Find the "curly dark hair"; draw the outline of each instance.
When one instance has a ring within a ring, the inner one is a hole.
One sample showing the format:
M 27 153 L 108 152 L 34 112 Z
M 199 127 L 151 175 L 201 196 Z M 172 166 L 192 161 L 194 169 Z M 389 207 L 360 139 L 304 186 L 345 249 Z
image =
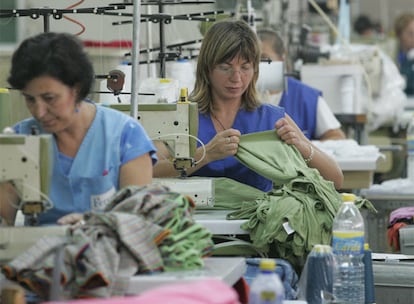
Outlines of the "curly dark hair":
M 66 33 L 57 33 L 49 32 L 30 37 L 23 41 L 14 53 L 12 57 L 12 63 L 8 80 L 9 84 L 14 88 L 20 90 L 24 89 L 28 83 L 35 78 L 42 76 L 49 76 L 55 78 L 70 87 L 78 86 L 78 102 L 87 97 L 90 91 L 94 81 L 94 72 L 92 64 L 88 56 L 83 48 L 82 42 L 74 36 Z

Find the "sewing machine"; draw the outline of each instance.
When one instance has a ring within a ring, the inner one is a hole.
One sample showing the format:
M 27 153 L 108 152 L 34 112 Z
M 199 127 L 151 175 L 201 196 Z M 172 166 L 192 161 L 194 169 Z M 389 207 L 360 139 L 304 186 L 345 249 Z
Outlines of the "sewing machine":
M 20 197 L 21 201 L 18 208 L 28 219 L 29 224 L 36 226 L 37 216 L 51 207 L 51 203 L 48 199 L 49 185 L 53 164 L 52 159 L 52 144 L 50 135 L 30 135 L 0 134 L 0 182 L 13 182 Z
M 194 154 L 197 146 L 198 118 L 198 111 L 197 104 L 184 100 L 181 102 L 174 103 L 142 104 L 138 104 L 138 115 L 137 119 L 141 123 L 151 139 L 155 141 L 162 141 L 170 151 L 171 156 L 170 160 L 179 174 L 180 178 L 155 178 L 153 183 L 157 183 L 167 186 L 173 191 L 185 194 L 191 197 L 195 203 L 197 207 L 201 208 L 206 206 L 211 207 L 214 203 L 214 184 L 213 179 L 207 178 L 187 178 L 186 170 L 194 165 Z M 124 112 L 129 115 L 130 111 L 130 105 L 126 104 L 112 104 L 111 107 Z
M 197 105 L 194 103 L 164 103 L 162 104 L 140 104 L 138 107 L 138 120 L 142 125 L 151 139 L 155 141 L 162 141 L 170 151 L 173 157 L 172 161 L 176 169 L 182 177 L 186 176 L 186 169 L 194 165 L 194 154 L 196 147 L 196 142 L 195 137 L 197 136 L 198 124 L 198 118 Z M 111 107 L 124 112 L 129 115 L 130 109 L 130 105 L 126 104 L 112 104 Z
M 52 147 L 51 135 L 30 135 L 0 134 L 0 182 L 13 182 L 19 195 L 21 200 L 18 206 L 18 213 L 23 213 L 29 225 L 37 225 L 37 216 L 41 213 L 52 207 L 52 203 L 48 200 L 49 185 L 53 166 L 52 157 L 53 152 Z M 29 247 L 40 237 L 48 233 L 52 233 L 56 235 L 64 235 L 66 228 L 59 226 L 54 227 L 0 227 L 0 262 L 10 260 Z

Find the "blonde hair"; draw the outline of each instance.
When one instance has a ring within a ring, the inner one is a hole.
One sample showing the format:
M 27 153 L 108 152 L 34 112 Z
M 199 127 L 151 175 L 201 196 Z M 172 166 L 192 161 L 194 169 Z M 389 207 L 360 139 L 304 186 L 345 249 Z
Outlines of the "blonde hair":
M 257 95 L 256 84 L 258 77 L 260 57 L 260 51 L 259 42 L 255 33 L 248 25 L 245 21 L 237 20 L 226 20 L 217 22 L 211 26 L 205 35 L 203 41 L 198 57 L 196 73 L 196 80 L 194 88 L 190 96 L 190 100 L 197 101 L 200 113 L 208 113 L 212 111 L 212 96 L 210 78 L 211 71 L 219 64 L 227 62 L 239 55 L 245 60 L 253 64 L 254 74 L 251 82 L 242 96 L 242 105 L 246 110 L 251 111 L 258 107 L 260 103 Z

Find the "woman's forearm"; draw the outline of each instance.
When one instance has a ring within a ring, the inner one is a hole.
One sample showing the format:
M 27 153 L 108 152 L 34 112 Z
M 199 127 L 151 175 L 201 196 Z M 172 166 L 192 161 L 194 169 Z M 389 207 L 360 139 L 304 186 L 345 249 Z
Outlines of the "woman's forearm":
M 320 173 L 325 179 L 333 182 L 336 189 L 341 189 L 343 184 L 344 179 L 342 171 L 335 159 L 331 157 L 317 148 L 316 146 L 311 143 L 308 144 L 312 146 L 313 152 L 312 159 L 307 162 L 309 167 L 317 169 Z M 304 156 L 305 159 L 310 156 Z
M 19 200 L 16 190 L 13 184 L 9 182 L 0 183 L 0 217 L 5 221 L 7 225 L 14 225 L 17 210 L 16 206 L 18 206 Z
M 153 169 L 153 177 L 176 177 L 180 176 L 180 173 L 174 166 L 173 160 L 169 159 L 166 159 L 165 154 L 161 152 L 161 154 L 157 154 L 159 159 Z M 196 150 L 194 157 L 194 165 L 186 169 L 186 175 L 190 175 L 208 163 L 206 155 L 203 151 L 203 148 L 199 147 Z

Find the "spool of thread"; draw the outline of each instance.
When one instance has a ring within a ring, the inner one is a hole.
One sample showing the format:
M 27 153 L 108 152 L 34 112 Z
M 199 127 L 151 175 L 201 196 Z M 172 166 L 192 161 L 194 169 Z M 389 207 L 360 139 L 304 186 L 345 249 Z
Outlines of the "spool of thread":
M 355 111 L 354 101 L 355 97 L 355 80 L 353 76 L 351 75 L 343 75 L 345 76 L 341 76 L 340 81 L 341 107 L 342 113 L 354 113 Z
M 364 255 L 363 259 L 365 275 L 365 302 L 366 304 L 370 304 L 375 303 L 375 290 L 373 274 L 372 256 L 372 252 L 370 248 L 368 243 L 364 243 Z
M 332 252 L 332 248 L 328 245 L 315 245 L 313 249 L 309 255 L 307 259 L 307 269 L 306 292 L 306 301 L 310 304 L 319 304 L 323 303 L 321 295 L 321 291 L 327 291 L 332 294 L 333 286 L 333 275 L 334 257 Z
M 187 87 L 189 92 L 193 90 L 195 82 L 195 71 L 193 62 L 189 60 L 184 58 L 180 58 L 175 61 L 171 62 L 167 62 L 166 69 L 166 74 L 168 78 L 174 79 L 178 81 L 178 88 Z

